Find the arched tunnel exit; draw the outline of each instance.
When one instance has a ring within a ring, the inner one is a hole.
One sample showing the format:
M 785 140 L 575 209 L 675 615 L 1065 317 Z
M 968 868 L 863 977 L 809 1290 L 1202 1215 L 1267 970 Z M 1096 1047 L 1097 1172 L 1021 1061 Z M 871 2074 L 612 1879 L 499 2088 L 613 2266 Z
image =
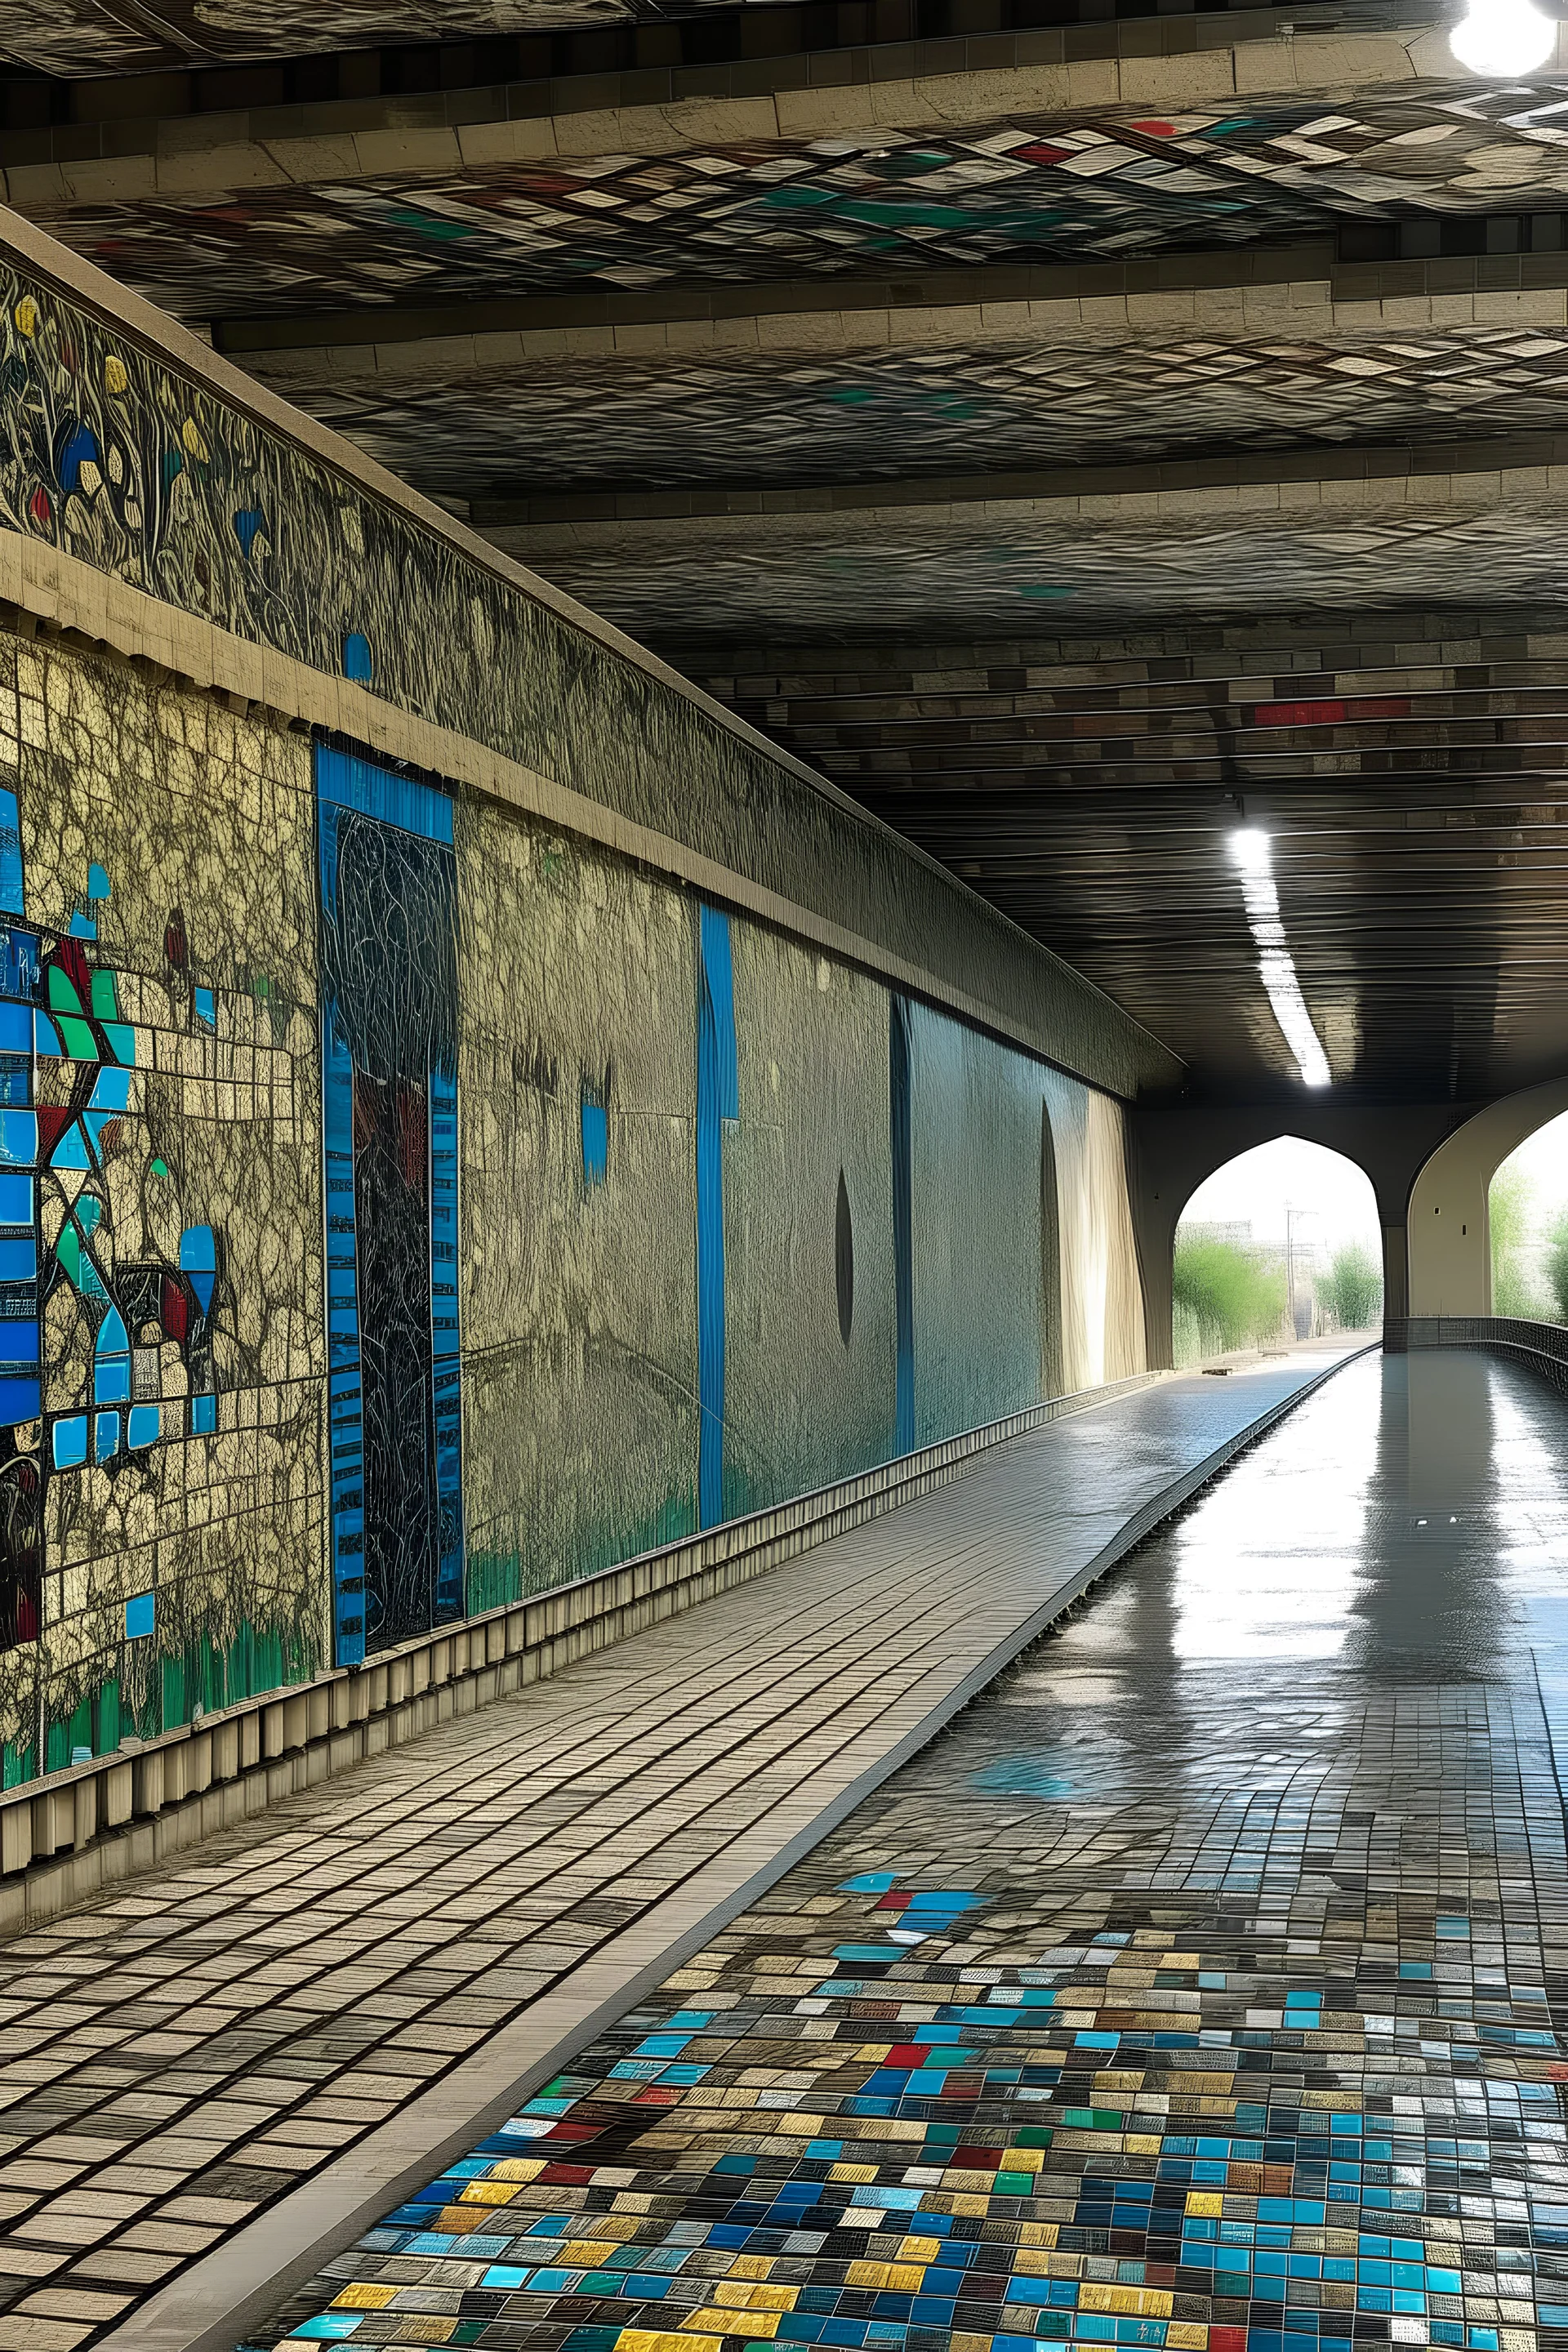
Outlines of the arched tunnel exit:
M 1324 1149 L 1362 1173 L 1372 1188 L 1382 1261 L 1385 1327 L 1402 1327 L 1410 1313 L 1410 1253 L 1407 1234 L 1412 1191 L 1418 1174 L 1468 1116 L 1452 1105 L 1394 1108 L 1343 1106 L 1307 1099 L 1233 1108 L 1180 1104 L 1139 1106 L 1128 1121 L 1130 1183 L 1144 1288 L 1149 1362 L 1167 1366 L 1173 1360 L 1171 1279 L 1177 1226 L 1189 1200 L 1219 1171 L 1242 1156 L 1289 1136 Z
M 1436 1149 L 1415 1178 L 1409 1205 L 1410 1315 L 1425 1317 L 1485 1317 L 1494 1313 L 1489 1188 L 1500 1166 L 1530 1137 L 1568 1109 L 1568 1079 L 1558 1079 L 1504 1097 L 1469 1118 Z
M 1489 1188 L 1497 1171 L 1520 1145 L 1568 1109 L 1568 1076 L 1503 1095 L 1491 1103 L 1389 1108 L 1284 1102 L 1238 1108 L 1155 1105 L 1137 1108 L 1127 1119 L 1129 1180 L 1144 1287 L 1149 1362 L 1157 1366 L 1173 1361 L 1171 1276 L 1177 1228 L 1188 1202 L 1217 1172 L 1251 1151 L 1289 1136 L 1325 1148 L 1365 1174 L 1375 1201 L 1383 1261 L 1385 1344 L 1399 1346 L 1409 1318 L 1484 1318 L 1493 1312 Z
M 1173 1352 L 1176 1368 L 1185 1368 L 1227 1351 L 1298 1343 L 1338 1334 L 1365 1333 L 1382 1325 L 1381 1234 L 1375 1192 L 1364 1171 L 1342 1152 L 1289 1134 L 1253 1147 L 1226 1162 L 1197 1185 L 1182 1208 L 1173 1240 Z

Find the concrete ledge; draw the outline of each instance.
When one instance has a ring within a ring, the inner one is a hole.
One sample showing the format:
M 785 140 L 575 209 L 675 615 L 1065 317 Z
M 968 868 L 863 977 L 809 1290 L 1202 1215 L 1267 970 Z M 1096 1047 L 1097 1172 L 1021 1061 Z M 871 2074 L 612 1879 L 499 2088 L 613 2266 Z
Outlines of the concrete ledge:
M 0 627 L 18 636 L 58 638 L 68 646 L 130 663 L 150 682 L 226 698 L 229 709 L 347 738 L 354 747 L 419 768 L 640 865 L 842 958 L 896 987 L 907 989 L 1106 1092 L 1131 1094 L 1142 1084 L 1164 1085 L 1184 1066 L 1149 1033 L 1132 1024 L 1139 1056 L 1133 1084 L 1123 1072 L 1107 1073 L 1042 1002 L 1037 982 L 1026 991 L 983 950 L 994 936 L 1010 954 L 1013 926 L 965 889 L 965 908 L 985 926 L 985 940 L 949 957 L 951 976 L 912 960 L 887 940 L 847 927 L 825 908 L 779 890 L 544 773 L 507 758 L 488 745 L 387 701 L 363 685 L 318 670 L 276 649 L 238 636 L 98 571 L 80 559 L 0 527 Z M 1070 968 L 1031 941 L 1031 950 L 1071 992 L 1089 989 Z M 849 796 L 823 782 L 837 805 L 873 823 Z M 876 927 L 877 910 L 863 907 L 862 917 Z
M 1387 1326 L 1384 1346 L 1389 1353 L 1422 1352 L 1440 1349 L 1489 1349 L 1524 1363 L 1561 1392 L 1568 1393 L 1568 1328 L 1521 1318 L 1497 1318 L 1411 1317 Z
M 394 2204 L 493 2129 L 599 2032 L 696 1952 L 842 1821 L 1135 1546 L 1353 1357 L 1335 1357 L 1161 1488 L 1036 1607 L 1022 1611 L 1005 1634 L 965 1672 L 934 1657 L 914 1715 L 881 1716 L 823 1772 L 732 1841 L 671 1895 L 530 2006 L 388 2122 L 161 2290 L 100 2342 L 117 2352 L 222 2352 Z
M 1165 1377 L 1148 1373 L 1039 1404 L 787 1503 L 427 1634 L 365 1663 L 258 1697 L 142 1743 L 29 1782 L 0 1797 L 0 1936 L 22 1932 L 209 1836 L 460 1716 L 464 1716 L 745 1581 L 961 1475 L 998 1444 Z
M 1194 23 L 1090 26 L 921 40 L 735 62 L 725 68 L 566 77 L 472 98 L 456 121 L 440 106 L 321 101 L 309 108 L 248 109 L 161 122 L 155 114 L 115 122 L 111 138 L 72 124 L 44 135 L 8 133 L 0 143 L 0 184 L 7 202 L 68 232 L 73 205 L 225 200 L 247 192 L 457 175 L 477 179 L 557 159 L 609 153 L 670 154 L 696 144 L 847 136 L 870 129 L 920 131 L 1076 109 L 1229 104 L 1238 98 L 1321 96 L 1383 88 L 1405 96 L 1426 81 L 1449 81 L 1452 67 L 1438 26 L 1349 31 L 1260 9 L 1243 17 L 1211 10 L 1203 40 Z

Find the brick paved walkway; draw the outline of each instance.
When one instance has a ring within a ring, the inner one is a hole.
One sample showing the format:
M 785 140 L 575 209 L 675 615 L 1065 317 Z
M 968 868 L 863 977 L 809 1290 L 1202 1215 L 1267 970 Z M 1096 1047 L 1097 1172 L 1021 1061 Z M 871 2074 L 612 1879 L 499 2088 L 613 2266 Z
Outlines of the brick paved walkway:
M 0 1948 L 0 2352 L 68 2352 L 108 2331 L 126 2345 L 232 2341 L 245 2315 L 492 2120 L 811 1844 L 994 1672 L 1137 1514 L 1326 1369 L 1320 1350 L 1218 1381 L 1176 1381 L 1056 1424 L 1007 1447 L 966 1477 L 636 1642 L 375 1762 L 211 1843 L 176 1874 L 143 1882 Z
M 1558 1778 L 1568 1584 L 1568 1404 L 1522 1366 L 1457 1352 L 1363 1360 L 1325 1386 L 802 1861 L 567 2064 L 521 2112 L 391 2209 L 249 2336 L 244 2352 L 1562 2352 L 1568 2342 L 1568 1862 Z

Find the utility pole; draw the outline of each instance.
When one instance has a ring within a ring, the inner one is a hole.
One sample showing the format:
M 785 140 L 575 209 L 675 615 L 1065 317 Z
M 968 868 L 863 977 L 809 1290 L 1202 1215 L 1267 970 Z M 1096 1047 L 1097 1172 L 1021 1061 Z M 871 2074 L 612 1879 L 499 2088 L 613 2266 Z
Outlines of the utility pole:
M 1300 1217 L 1311 1217 L 1320 1213 L 1313 1208 L 1297 1208 L 1287 1202 L 1285 1212 L 1286 1219 L 1286 1246 L 1289 1308 L 1293 1339 L 1297 1335 L 1297 1288 L 1294 1258 L 1294 1221 Z

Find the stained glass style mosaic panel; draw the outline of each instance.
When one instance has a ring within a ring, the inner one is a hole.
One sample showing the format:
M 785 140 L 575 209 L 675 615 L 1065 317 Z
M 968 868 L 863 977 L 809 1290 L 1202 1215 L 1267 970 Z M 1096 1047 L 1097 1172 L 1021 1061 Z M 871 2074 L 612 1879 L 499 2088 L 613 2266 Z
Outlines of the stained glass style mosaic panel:
M 330 1385 L 337 1664 L 346 1664 L 465 1613 L 457 1200 L 458 1028 L 453 803 L 444 793 L 320 745 L 315 751 L 322 901 L 322 1055 L 331 1368 Z
M 156 699 L 146 680 L 5 637 L 0 648 L 0 1737 L 6 1785 L 102 1753 L 318 1670 L 331 1655 L 322 1612 L 321 1208 L 310 794 L 307 747 L 190 698 Z

